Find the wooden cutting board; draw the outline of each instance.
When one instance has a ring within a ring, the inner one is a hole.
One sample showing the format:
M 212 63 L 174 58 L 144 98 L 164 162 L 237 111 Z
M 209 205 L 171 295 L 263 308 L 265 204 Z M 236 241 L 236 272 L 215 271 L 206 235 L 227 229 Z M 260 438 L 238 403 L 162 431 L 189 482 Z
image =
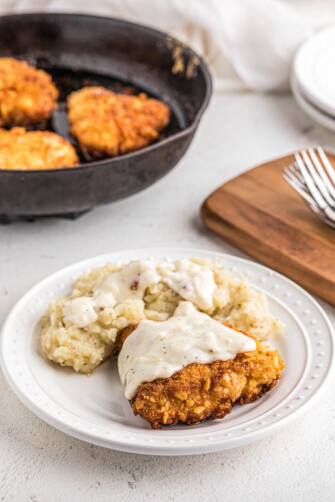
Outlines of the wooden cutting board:
M 282 177 L 283 168 L 294 161 L 293 154 L 258 166 L 227 182 L 209 196 L 201 208 L 201 215 L 205 225 L 223 238 L 264 264 L 282 273 L 321 298 L 335 305 L 335 230 L 318 219 Z M 335 156 L 328 153 L 330 161 L 335 165 Z

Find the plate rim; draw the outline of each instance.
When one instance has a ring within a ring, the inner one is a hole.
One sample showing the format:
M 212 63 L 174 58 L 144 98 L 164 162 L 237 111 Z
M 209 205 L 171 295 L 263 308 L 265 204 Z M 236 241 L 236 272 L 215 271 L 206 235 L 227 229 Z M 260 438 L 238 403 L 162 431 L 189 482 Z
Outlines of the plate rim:
M 300 87 L 295 75 L 292 73 L 290 82 L 293 95 L 296 101 L 299 106 L 308 117 L 313 120 L 320 125 L 328 130 L 335 132 L 335 119 L 328 114 L 311 103 L 303 93 L 303 91 Z
M 23 404 L 41 419 L 62 432 L 87 442 L 112 449 L 133 453 L 160 455 L 183 455 L 207 453 L 229 449 L 248 444 L 271 435 L 290 424 L 313 405 L 316 400 L 320 398 L 330 380 L 335 361 L 335 336 L 334 329 L 326 313 L 314 298 L 308 292 L 291 280 L 279 273 L 255 261 L 218 251 L 210 251 L 200 248 L 153 247 L 149 248 L 138 248 L 115 251 L 94 256 L 75 262 L 48 275 L 23 294 L 10 311 L 3 324 L 0 334 L 0 364 L 7 383 L 11 389 Z M 151 444 L 145 445 L 130 444 L 123 439 L 114 438 L 102 439 L 95 435 L 79 429 L 63 422 L 61 418 L 57 418 L 44 410 L 24 393 L 21 388 L 12 377 L 10 370 L 5 360 L 4 347 L 5 334 L 17 311 L 30 295 L 50 281 L 54 283 L 58 276 L 67 275 L 74 268 L 84 269 L 89 267 L 93 268 L 97 266 L 95 262 L 111 261 L 111 255 L 120 255 L 124 254 L 133 254 L 135 259 L 137 253 L 147 254 L 149 258 L 151 254 L 160 253 L 177 253 L 182 257 L 183 253 L 206 255 L 213 258 L 230 259 L 247 265 L 251 263 L 255 268 L 268 272 L 273 276 L 279 277 L 302 293 L 314 306 L 325 322 L 328 329 L 328 334 L 331 344 L 331 352 L 329 356 L 329 364 L 325 374 L 312 395 L 299 406 L 276 422 L 269 424 L 265 427 L 252 431 L 248 434 L 226 440 L 213 441 L 201 444 L 190 444 L 186 446 L 166 443 L 158 445 Z
M 311 104 L 311 106 L 315 106 L 319 108 L 319 112 L 327 114 L 331 118 L 335 119 L 335 105 L 330 105 L 328 101 L 324 99 L 321 91 L 317 89 L 315 90 L 315 86 L 311 85 L 310 80 L 302 78 L 303 58 L 306 58 L 306 52 L 311 50 L 315 44 L 319 44 L 331 34 L 335 40 L 335 26 L 330 26 L 318 32 L 317 32 L 311 37 L 306 40 L 298 49 L 293 62 L 293 70 L 296 80 Z

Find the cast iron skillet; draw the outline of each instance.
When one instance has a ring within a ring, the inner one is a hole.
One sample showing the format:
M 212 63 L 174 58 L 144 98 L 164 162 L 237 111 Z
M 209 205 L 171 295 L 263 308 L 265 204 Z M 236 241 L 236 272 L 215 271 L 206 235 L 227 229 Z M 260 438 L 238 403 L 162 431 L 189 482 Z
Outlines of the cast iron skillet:
M 164 33 L 139 25 L 115 19 L 72 14 L 22 14 L 0 17 L 0 57 L 13 57 L 26 60 L 30 63 L 51 73 L 60 91 L 59 109 L 54 114 L 48 128 L 66 137 L 76 144 L 68 135 L 65 100 L 69 93 L 86 85 L 103 85 L 119 92 L 144 92 L 165 102 L 173 109 L 171 122 L 163 136 L 158 142 L 133 153 L 94 162 L 80 153 L 81 163 L 80 167 L 25 172 L 0 170 L 0 218 L 3 223 L 20 219 L 32 219 L 39 216 L 58 215 L 73 217 L 100 204 L 108 203 L 131 195 L 147 187 L 162 177 L 175 166 L 187 150 L 211 95 L 211 78 L 205 63 L 189 48 Z

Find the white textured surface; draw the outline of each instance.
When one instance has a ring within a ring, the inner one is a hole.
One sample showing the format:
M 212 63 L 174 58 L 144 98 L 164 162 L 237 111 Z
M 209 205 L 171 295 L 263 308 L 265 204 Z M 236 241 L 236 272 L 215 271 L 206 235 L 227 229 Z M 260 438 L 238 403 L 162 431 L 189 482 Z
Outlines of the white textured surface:
M 224 501 L 253 499 L 261 501 L 267 499 L 279 501 L 294 497 L 296 501 L 332 500 L 335 487 L 334 468 L 335 462 L 335 403 L 334 379 L 322 401 L 303 418 L 279 434 L 246 447 L 215 454 L 174 458 L 140 456 L 107 450 L 73 439 L 45 424 L 25 408 L 10 391 L 1 374 L 0 384 L 0 500 L 26 501 L 129 500 L 199 500 Z M 147 191 L 129 199 L 91 212 L 74 222 L 56 219 L 1 227 L 0 248 L 0 322 L 24 292 L 42 278 L 66 265 L 93 255 L 126 248 L 170 245 L 185 247 L 190 246 L 242 254 L 203 228 L 198 217 L 199 206 L 208 193 L 230 177 L 258 163 L 308 145 L 320 142 L 335 150 L 335 136 L 316 125 L 299 110 L 290 96 L 263 96 L 243 94 L 215 97 L 188 154 L 171 174 Z M 323 304 L 334 324 L 335 309 Z

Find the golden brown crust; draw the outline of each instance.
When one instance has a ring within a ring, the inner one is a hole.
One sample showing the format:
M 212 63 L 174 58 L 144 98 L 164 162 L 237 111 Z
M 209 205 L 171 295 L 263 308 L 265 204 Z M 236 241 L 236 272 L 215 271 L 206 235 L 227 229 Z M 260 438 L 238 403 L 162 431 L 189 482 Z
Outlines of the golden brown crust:
M 9 131 L 0 128 L 0 169 L 21 170 L 34 170 L 67 167 L 77 165 L 79 162 L 75 149 L 69 142 L 55 133 L 44 131 L 32 131 L 28 132 L 23 128 L 14 128 Z
M 136 323 L 132 324 L 131 324 L 126 327 L 119 332 L 116 341 L 116 351 L 119 352 L 120 352 L 124 342 L 129 335 L 135 330 L 138 324 Z
M 158 379 L 152 382 L 142 383 L 139 387 L 135 396 L 130 402 L 135 415 L 139 415 L 148 421 L 154 429 L 160 428 L 164 425 L 176 424 L 182 422 L 189 424 L 212 418 L 222 418 L 230 412 L 232 407 L 235 403 L 243 404 L 251 402 L 258 398 L 273 388 L 281 377 L 281 372 L 284 367 L 284 363 L 277 351 L 273 351 L 256 340 L 256 350 L 251 352 L 238 354 L 234 360 L 216 361 L 210 364 L 190 364 L 166 379 Z M 135 326 L 126 328 L 128 333 L 120 335 L 122 342 L 134 330 Z M 237 330 L 248 336 L 255 338 L 241 330 Z
M 70 132 L 78 141 L 81 148 L 95 158 L 111 157 L 136 150 L 145 146 L 158 139 L 161 131 L 168 125 L 170 118 L 170 110 L 163 102 L 150 98 L 143 94 L 136 96 L 116 94 L 106 88 L 98 87 L 86 87 L 71 94 L 68 98 L 68 104 L 70 128 Z
M 20 61 L 10 58 L 0 58 L 0 126 L 22 126 L 27 127 L 33 125 L 42 125 L 49 119 L 52 112 L 57 106 L 58 91 L 53 82 L 50 75 L 43 71 L 30 66 L 24 61 Z

